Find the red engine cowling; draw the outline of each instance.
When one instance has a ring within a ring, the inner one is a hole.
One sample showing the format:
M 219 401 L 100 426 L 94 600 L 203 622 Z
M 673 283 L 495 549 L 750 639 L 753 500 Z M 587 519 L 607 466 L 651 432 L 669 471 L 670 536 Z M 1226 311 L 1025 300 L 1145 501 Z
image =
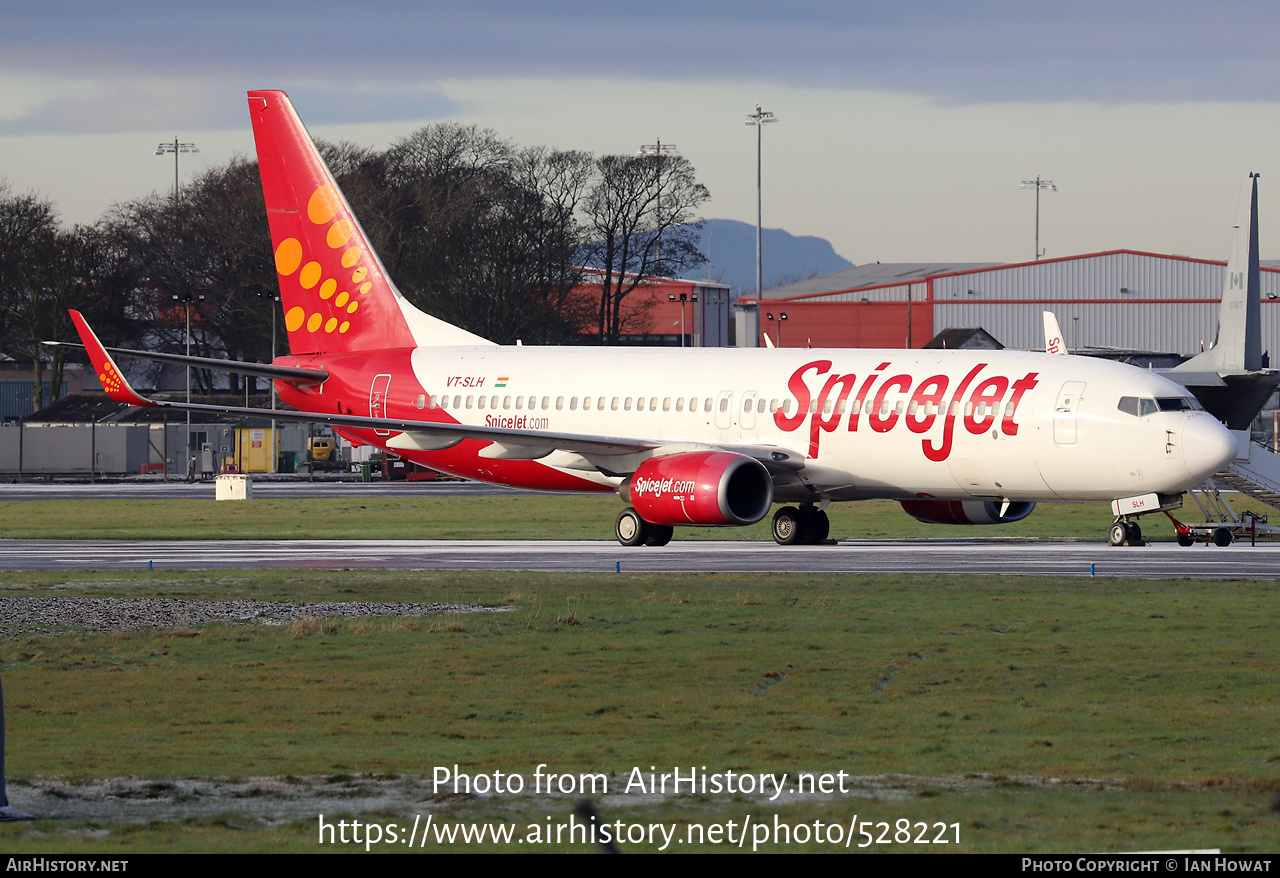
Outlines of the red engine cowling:
M 709 451 L 675 454 L 651 459 L 641 464 L 620 492 L 646 522 L 659 525 L 737 526 L 754 524 L 766 516 L 773 501 L 772 480 L 766 468 L 757 460 L 740 454 Z
M 1000 512 L 1003 503 L 998 501 L 976 500 L 954 501 L 917 499 L 900 501 L 901 506 L 909 515 L 922 522 L 938 524 L 968 525 L 1005 524 L 1025 519 L 1035 507 L 1035 502 L 1011 502 L 1003 517 Z

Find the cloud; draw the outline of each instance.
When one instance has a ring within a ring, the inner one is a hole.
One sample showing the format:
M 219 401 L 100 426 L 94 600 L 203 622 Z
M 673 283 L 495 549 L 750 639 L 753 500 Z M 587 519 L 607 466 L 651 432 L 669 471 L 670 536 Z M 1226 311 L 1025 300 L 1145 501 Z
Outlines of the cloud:
M 433 118 L 454 109 L 435 86 L 442 80 L 513 77 L 654 80 L 687 84 L 752 81 L 802 88 L 861 89 L 917 95 L 944 105 L 1021 101 L 1177 102 L 1191 100 L 1274 100 L 1280 85 L 1280 58 L 1248 35 L 1278 30 L 1280 6 L 1248 0 L 1217 2 L 1121 0 L 1042 3 L 1008 0 L 885 2 L 823 0 L 785 4 L 760 0 L 664 0 L 627 4 L 550 0 L 477 0 L 464 4 L 394 0 L 361 5 L 333 0 L 226 0 L 215 7 L 137 0 L 124 6 L 63 0 L 10 0 L 0 40 L 1 74 L 49 81 L 23 114 L 6 119 L 6 132 L 125 130 L 126 126 L 211 128 L 240 123 L 239 92 L 252 87 L 283 87 L 296 96 L 315 95 L 317 124 Z M 67 81 L 93 83 L 67 91 Z
M 252 87 L 276 87 L 279 83 L 222 79 L 154 78 L 133 76 L 91 80 L 33 82 L 30 76 L 0 78 L 0 89 L 7 97 L 0 109 L 0 135 L 106 133 L 131 131 L 237 129 L 246 125 L 245 92 Z M 310 125 L 442 118 L 458 114 L 459 106 L 434 88 L 372 83 L 356 86 L 339 83 L 301 83 L 290 91 L 296 104 L 306 109 Z

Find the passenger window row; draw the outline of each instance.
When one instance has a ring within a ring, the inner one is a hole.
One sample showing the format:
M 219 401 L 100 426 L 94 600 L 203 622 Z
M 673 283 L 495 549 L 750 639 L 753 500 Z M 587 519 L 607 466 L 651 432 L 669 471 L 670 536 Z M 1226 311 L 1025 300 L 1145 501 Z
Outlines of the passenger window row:
M 614 411 L 713 412 L 715 398 L 689 397 L 569 397 L 494 395 L 433 395 L 419 394 L 415 407 L 435 409 L 560 411 L 566 408 L 570 411 Z M 1154 400 L 1126 397 L 1121 399 L 1120 410 L 1136 415 L 1145 415 L 1158 410 L 1173 410 L 1193 407 L 1188 400 L 1180 398 Z M 881 402 L 879 414 L 883 417 L 891 413 L 928 417 L 946 413 L 947 406 L 898 399 L 895 403 L 886 399 Z M 743 402 L 742 412 L 760 414 L 781 412 L 786 416 L 792 415 L 797 406 L 794 399 L 781 400 L 747 395 Z M 869 415 L 875 412 L 875 400 L 842 399 L 837 402 L 829 399 L 822 405 L 822 414 L 861 412 Z M 1000 417 L 1002 405 L 954 401 L 949 407 L 952 416 Z M 727 413 L 730 399 L 726 396 L 720 399 L 720 410 Z M 818 414 L 818 400 L 811 400 L 807 412 Z M 1010 402 L 1003 404 L 1003 413 L 1012 416 L 1014 405 Z
M 418 409 L 516 410 L 543 411 L 557 410 L 584 411 L 638 411 L 713 412 L 715 398 L 689 397 L 577 397 L 551 396 L 473 395 L 449 394 L 437 395 L 419 394 L 415 402 Z M 726 412 L 730 400 L 726 397 L 721 400 L 721 410 Z M 771 401 L 769 411 L 776 411 L 780 405 L 776 399 Z M 759 410 L 765 411 L 765 400 L 760 399 Z

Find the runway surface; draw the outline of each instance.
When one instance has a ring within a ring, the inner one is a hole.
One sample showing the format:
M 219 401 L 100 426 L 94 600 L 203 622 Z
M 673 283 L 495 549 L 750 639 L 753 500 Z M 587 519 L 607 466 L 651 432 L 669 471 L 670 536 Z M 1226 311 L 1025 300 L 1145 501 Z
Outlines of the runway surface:
M 0 569 L 89 570 L 186 569 L 253 567 L 341 569 L 354 568 L 464 570 L 515 570 L 614 573 L 702 573 L 712 572 L 960 574 L 1097 576 L 1142 579 L 1274 579 L 1280 569 L 1280 546 L 1181 547 L 1169 542 L 1142 547 L 1112 548 L 1102 544 L 993 542 L 976 540 L 849 541 L 834 546 L 780 547 L 772 543 L 733 541 L 685 541 L 658 548 L 626 548 L 609 541 L 459 541 L 418 540 L 341 541 L 325 540 L 102 541 L 0 540 Z

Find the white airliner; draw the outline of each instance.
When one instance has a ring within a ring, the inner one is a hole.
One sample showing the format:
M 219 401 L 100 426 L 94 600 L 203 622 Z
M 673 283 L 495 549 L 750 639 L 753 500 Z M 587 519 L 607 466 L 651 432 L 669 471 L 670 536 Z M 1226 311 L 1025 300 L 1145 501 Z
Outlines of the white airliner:
M 976 524 L 1016 521 L 1029 514 L 1037 501 L 1128 499 L 1132 511 L 1201 482 L 1234 458 L 1233 437 L 1181 387 L 1156 375 L 1112 362 L 1040 353 L 845 349 L 660 349 L 500 346 L 416 310 L 395 288 L 283 91 L 253 91 L 248 94 L 291 353 L 268 366 L 201 360 L 200 365 L 271 377 L 295 413 L 235 408 L 217 410 L 330 424 L 353 442 L 372 444 L 437 470 L 472 479 L 546 491 L 619 493 L 625 504 L 616 521 L 616 537 L 625 545 L 664 545 L 676 526 L 746 526 L 764 519 L 776 502 L 772 534 L 780 544 L 817 543 L 828 538 L 827 503 L 875 498 L 897 499 L 909 514 L 929 522 Z M 133 391 L 79 313 L 72 315 L 107 392 L 129 404 L 203 410 L 211 407 L 145 399 Z

